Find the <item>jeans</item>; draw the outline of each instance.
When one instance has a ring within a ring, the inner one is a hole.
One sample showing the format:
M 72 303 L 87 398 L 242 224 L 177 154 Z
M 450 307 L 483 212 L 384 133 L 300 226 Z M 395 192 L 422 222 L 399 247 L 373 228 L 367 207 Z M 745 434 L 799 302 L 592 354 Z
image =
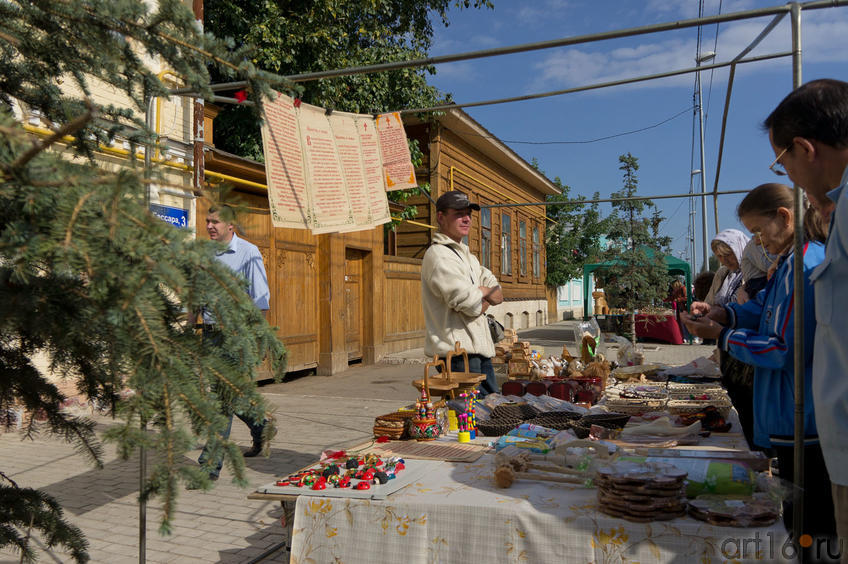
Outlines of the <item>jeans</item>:
M 252 420 L 240 414 L 236 413 L 234 414 L 245 423 L 249 429 L 254 446 L 262 443 L 262 435 L 266 421 L 265 419 L 260 425 L 256 423 Z M 229 438 L 231 430 L 233 418 L 233 413 L 229 413 L 228 422 L 225 430 L 220 435 L 225 439 Z M 218 477 L 221 471 L 223 464 L 223 458 L 219 458 L 215 467 L 210 472 L 210 477 Z M 209 458 L 209 454 L 207 446 L 205 444 L 198 461 L 202 466 Z
M 462 356 L 454 356 L 451 360 L 451 371 L 464 372 L 464 371 L 486 375 L 486 380 L 480 383 L 480 393 L 479 397 L 484 397 L 490 393 L 495 393 L 499 391 L 493 366 L 490 358 L 477 354 L 468 354 L 468 368 L 466 369 L 464 360 Z
M 249 428 L 254 446 L 261 444 L 264 427 L 267 420 L 257 423 L 251 419 L 247 418 L 241 414 L 235 412 L 235 415 L 245 423 Z M 203 324 L 203 337 L 204 341 L 208 341 L 213 346 L 220 347 L 223 341 L 221 333 L 212 324 Z M 228 417 L 228 422 L 225 430 L 220 434 L 224 440 L 228 439 L 231 432 L 233 417 L 233 412 L 228 412 L 225 407 L 224 415 Z M 218 478 L 223 465 L 223 458 L 219 458 L 214 468 L 210 473 L 210 477 Z M 198 461 L 202 466 L 209 458 L 208 445 L 204 445 Z

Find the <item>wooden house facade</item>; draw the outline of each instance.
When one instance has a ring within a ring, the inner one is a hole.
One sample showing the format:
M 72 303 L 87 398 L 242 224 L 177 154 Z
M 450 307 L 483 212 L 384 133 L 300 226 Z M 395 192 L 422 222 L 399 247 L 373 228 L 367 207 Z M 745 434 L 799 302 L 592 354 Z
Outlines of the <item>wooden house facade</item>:
M 258 246 L 263 255 L 272 293 L 268 321 L 279 328 L 279 335 L 289 351 L 289 371 L 316 368 L 319 374 L 333 374 L 346 369 L 352 360 L 370 364 L 393 352 L 422 347 L 425 333 L 420 284 L 421 257 L 429 245 L 435 226 L 435 207 L 422 197 L 417 203 L 418 216 L 414 222 L 403 222 L 391 233 L 384 227 L 353 233 L 314 235 L 307 230 L 274 228 L 270 219 L 264 165 L 216 150 L 212 143 L 214 108 L 209 108 L 205 130 L 205 167 L 212 178 L 226 178 L 236 186 L 228 195 L 242 211 L 239 221 L 243 236 Z M 481 204 L 540 201 L 557 190 L 553 184 L 462 112 L 450 112 L 437 123 L 408 122 L 406 134 L 419 140 L 426 166 L 416 172 L 420 182 L 430 182 L 434 198 L 450 188 L 464 191 Z M 545 225 L 544 206 L 520 208 L 492 208 L 475 215 L 469 245 L 501 281 L 507 302 L 489 312 L 510 327 L 527 327 L 546 323 L 544 235 Z M 203 234 L 209 202 L 198 197 L 195 223 L 198 233 Z M 476 135 L 467 134 L 471 127 Z

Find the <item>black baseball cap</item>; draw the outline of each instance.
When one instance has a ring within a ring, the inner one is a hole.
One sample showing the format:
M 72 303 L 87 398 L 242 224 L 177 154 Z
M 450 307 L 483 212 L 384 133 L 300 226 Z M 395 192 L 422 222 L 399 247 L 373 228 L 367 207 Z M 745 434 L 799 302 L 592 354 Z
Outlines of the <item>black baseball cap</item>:
M 452 191 L 449 191 L 440 196 L 436 202 L 436 211 L 443 211 L 447 209 L 464 209 L 471 208 L 472 210 L 479 211 L 480 207 L 479 205 L 470 201 L 465 193 L 456 190 Z

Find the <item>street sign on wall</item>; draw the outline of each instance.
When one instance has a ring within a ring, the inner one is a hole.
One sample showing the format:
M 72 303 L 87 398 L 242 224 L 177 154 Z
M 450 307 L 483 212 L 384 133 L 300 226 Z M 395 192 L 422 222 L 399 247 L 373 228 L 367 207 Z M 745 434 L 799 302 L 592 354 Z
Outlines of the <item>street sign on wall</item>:
M 188 210 L 180 208 L 176 208 L 154 204 L 150 204 L 150 208 L 151 212 L 162 220 L 179 228 L 188 228 Z

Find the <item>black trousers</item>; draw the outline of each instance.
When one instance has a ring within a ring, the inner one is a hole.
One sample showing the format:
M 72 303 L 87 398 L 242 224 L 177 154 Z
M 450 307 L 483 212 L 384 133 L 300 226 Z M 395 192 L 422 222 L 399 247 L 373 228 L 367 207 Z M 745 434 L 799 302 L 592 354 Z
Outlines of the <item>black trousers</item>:
M 804 453 L 804 531 L 798 532 L 792 531 L 794 510 L 791 497 L 783 503 L 784 524 L 796 541 L 804 534 L 812 536 L 813 544 L 807 549 L 802 549 L 801 560 L 805 562 L 839 562 L 838 558 L 829 558 L 827 546 L 823 544 L 825 538 L 830 540 L 830 555 L 837 556 L 839 552 L 836 536 L 836 527 L 830 478 L 825 465 L 820 444 L 805 446 Z M 790 446 L 773 446 L 777 455 L 780 478 L 790 483 L 794 481 L 794 448 Z

